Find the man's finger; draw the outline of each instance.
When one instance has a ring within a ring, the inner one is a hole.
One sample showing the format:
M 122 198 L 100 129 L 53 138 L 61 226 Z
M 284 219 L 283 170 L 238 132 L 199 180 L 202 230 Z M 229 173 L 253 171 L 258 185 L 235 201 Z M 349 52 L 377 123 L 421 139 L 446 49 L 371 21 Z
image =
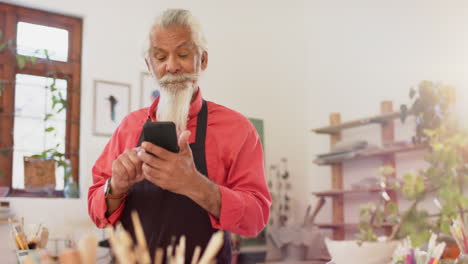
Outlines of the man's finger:
M 127 176 L 128 174 L 129 180 L 133 180 L 135 178 L 136 174 L 136 169 L 134 165 L 131 161 L 126 155 L 122 155 L 119 159 L 121 164 L 122 164 L 126 171 Z
M 119 176 L 116 175 L 121 175 L 126 174 L 126 170 L 119 159 L 118 159 L 114 161 L 112 165 L 113 166 L 112 171 L 113 169 L 113 177 L 120 181 L 121 180 Z M 128 177 L 125 177 L 125 181 L 127 178 Z
M 180 135 L 178 140 L 179 150 L 180 148 L 180 153 L 184 153 L 190 150 L 189 141 L 190 136 L 191 132 L 188 130 L 184 130 Z
M 144 151 L 152 154 L 163 160 L 169 160 L 174 154 L 174 153 L 163 148 L 159 146 L 153 144 L 149 142 L 143 142 L 141 146 L 141 149 L 145 150 Z
M 136 177 L 132 182 L 131 180 L 131 185 L 135 184 L 136 183 L 140 182 L 145 179 L 144 173 L 142 171 L 142 173 L 136 176 Z
M 143 150 L 141 150 L 138 152 L 138 156 L 142 162 L 150 166 L 150 167 L 157 168 L 159 163 L 163 162 L 163 160 L 158 157 L 152 156 L 154 155 L 149 154 Z
M 142 167 L 144 177 L 148 179 L 151 178 L 157 178 L 156 175 L 158 175 L 158 169 L 152 167 L 146 163 L 144 163 Z
M 137 176 L 141 174 L 142 172 L 141 168 L 142 164 L 142 160 L 140 158 L 138 154 L 138 150 L 137 149 L 133 149 L 129 154 L 129 158 L 133 164 L 136 170 L 136 172 Z

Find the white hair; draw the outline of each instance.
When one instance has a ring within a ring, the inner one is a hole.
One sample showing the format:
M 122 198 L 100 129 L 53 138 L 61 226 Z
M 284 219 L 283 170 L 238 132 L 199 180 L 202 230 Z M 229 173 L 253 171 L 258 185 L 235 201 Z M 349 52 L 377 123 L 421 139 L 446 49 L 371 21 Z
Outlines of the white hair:
M 151 47 L 151 35 L 155 27 L 160 27 L 166 29 L 175 26 L 185 26 L 189 28 L 192 35 L 192 39 L 198 50 L 200 56 L 203 51 L 207 51 L 207 42 L 203 32 L 201 26 L 196 18 L 192 15 L 190 11 L 182 9 L 166 9 L 161 15 L 157 17 L 150 30 L 150 34 L 148 36 L 147 46 L 145 50 L 146 55 L 149 55 L 149 51 Z

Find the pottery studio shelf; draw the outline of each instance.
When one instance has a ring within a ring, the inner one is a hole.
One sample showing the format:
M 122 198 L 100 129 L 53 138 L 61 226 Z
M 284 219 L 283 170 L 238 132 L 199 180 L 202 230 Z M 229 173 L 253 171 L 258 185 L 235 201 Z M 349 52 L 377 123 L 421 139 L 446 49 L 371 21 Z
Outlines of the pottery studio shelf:
M 340 113 L 331 113 L 329 117 L 329 125 L 310 130 L 315 133 L 328 135 L 330 140 L 330 151 L 332 151 L 334 145 L 342 140 L 343 130 L 372 125 L 378 125 L 380 128 L 380 133 L 381 141 L 386 147 L 362 151 L 348 157 L 327 160 L 323 159 L 317 162 L 318 165 L 326 165 L 330 167 L 331 171 L 330 179 L 331 183 L 330 189 L 313 193 L 314 195 L 323 199 L 327 198 L 331 199 L 332 205 L 332 216 L 331 223 L 322 223 L 317 225 L 321 228 L 331 229 L 333 232 L 333 239 L 338 240 L 345 240 L 346 230 L 358 228 L 358 224 L 347 223 L 345 217 L 346 195 L 367 194 L 374 196 L 380 192 L 381 188 L 366 188 L 355 190 L 346 190 L 344 184 L 344 177 L 343 164 L 348 161 L 362 159 L 377 158 L 381 160 L 381 166 L 390 166 L 396 169 L 396 154 L 413 151 L 423 150 L 428 147 L 424 145 L 402 144 L 397 143 L 395 139 L 395 120 L 400 118 L 401 112 L 393 110 L 393 105 L 391 101 L 382 101 L 380 105 L 380 113 L 373 116 L 342 122 Z M 389 197 L 392 202 L 397 203 L 397 195 L 395 191 L 387 189 Z M 396 179 L 396 171 L 389 175 L 385 175 L 390 179 Z M 389 233 L 391 225 L 384 226 L 385 233 Z
M 378 193 L 382 191 L 382 189 L 380 188 L 369 188 L 367 189 L 348 189 L 350 190 L 334 189 L 325 191 L 317 192 L 313 192 L 312 194 L 318 197 L 330 197 L 334 196 L 351 194 L 366 193 Z M 385 191 L 390 191 L 393 189 L 387 188 L 386 187 Z
M 354 128 L 366 125 L 377 124 L 381 124 L 390 121 L 394 119 L 400 118 L 402 112 L 392 112 L 390 113 L 385 113 L 367 118 L 363 118 L 337 124 L 314 129 L 311 131 L 320 134 L 335 134 L 341 132 L 342 130 Z
M 341 224 L 325 223 L 316 223 L 316 224 L 319 228 L 328 229 L 358 229 L 359 225 L 360 224 L 354 223 L 345 223 Z M 382 224 L 381 228 L 391 228 L 394 226 L 391 224 Z
M 427 149 L 427 145 L 421 144 L 407 144 L 409 145 L 381 148 L 369 150 L 364 151 L 357 154 L 354 157 L 342 159 L 323 162 L 317 165 L 328 165 L 337 164 L 349 161 L 355 160 L 375 157 L 384 156 L 392 154 L 408 152 L 422 150 Z

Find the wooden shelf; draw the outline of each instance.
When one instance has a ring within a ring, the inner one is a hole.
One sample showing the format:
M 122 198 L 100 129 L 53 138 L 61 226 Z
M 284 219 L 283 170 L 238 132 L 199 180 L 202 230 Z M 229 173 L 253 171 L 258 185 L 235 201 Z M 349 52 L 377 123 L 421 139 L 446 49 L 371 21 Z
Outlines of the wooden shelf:
M 313 192 L 312 194 L 319 197 L 334 196 L 349 194 L 364 193 L 377 193 L 382 191 L 382 189 L 380 188 L 371 188 L 367 189 L 359 189 L 339 190 L 341 189 L 330 190 L 319 192 Z M 385 191 L 390 191 L 393 189 L 387 188 L 386 187 Z
M 427 148 L 427 145 L 421 144 L 410 144 L 412 145 L 402 146 L 398 146 L 378 149 L 365 151 L 359 153 L 354 156 L 355 157 L 345 159 L 329 161 L 323 163 L 317 164 L 320 165 L 326 165 L 339 164 L 348 161 L 365 158 L 383 156 L 396 153 L 408 152 L 412 151 L 423 150 Z
M 416 145 L 398 145 L 395 141 L 395 125 L 394 119 L 399 119 L 402 113 L 393 110 L 393 105 L 391 101 L 383 101 L 380 105 L 381 114 L 365 118 L 350 121 L 342 123 L 340 113 L 331 113 L 329 119 L 329 126 L 313 129 L 312 131 L 319 134 L 328 134 L 330 137 L 330 144 L 331 150 L 338 142 L 342 141 L 342 130 L 368 125 L 377 124 L 380 126 L 381 142 L 388 143 L 394 142 L 392 147 L 377 148 L 372 150 L 365 150 L 352 153 L 344 153 L 341 157 L 336 155 L 334 160 L 323 159 L 315 163 L 319 165 L 330 165 L 331 173 L 331 190 L 313 193 L 322 199 L 330 196 L 332 204 L 332 216 L 331 223 L 326 223 L 316 224 L 321 228 L 326 228 L 332 230 L 334 240 L 345 240 L 347 229 L 358 229 L 359 224 L 346 223 L 345 218 L 345 194 L 370 193 L 375 194 L 382 190 L 379 188 L 371 188 L 355 190 L 344 190 L 344 180 L 343 163 L 347 161 L 372 157 L 378 157 L 382 162 L 381 166 L 387 166 L 396 168 L 396 153 L 418 150 L 426 148 L 426 146 Z M 391 201 L 397 203 L 397 193 L 391 190 L 388 194 Z M 387 225 L 382 228 L 388 236 L 391 232 L 391 225 Z M 389 178 L 396 178 L 396 171 L 391 174 L 385 176 Z
M 340 132 L 343 130 L 357 127 L 372 124 L 381 124 L 394 119 L 400 118 L 401 112 L 391 112 L 393 113 L 388 113 L 377 115 L 372 117 L 359 119 L 346 122 L 337 125 L 333 125 L 319 128 L 311 130 L 314 132 L 320 134 L 335 134 Z
M 341 228 L 350 229 L 358 229 L 359 225 L 360 224 L 354 223 L 335 224 L 331 223 L 316 223 L 316 224 L 319 228 L 326 229 L 337 229 Z M 394 226 L 391 224 L 384 224 L 380 227 L 383 228 L 390 228 Z

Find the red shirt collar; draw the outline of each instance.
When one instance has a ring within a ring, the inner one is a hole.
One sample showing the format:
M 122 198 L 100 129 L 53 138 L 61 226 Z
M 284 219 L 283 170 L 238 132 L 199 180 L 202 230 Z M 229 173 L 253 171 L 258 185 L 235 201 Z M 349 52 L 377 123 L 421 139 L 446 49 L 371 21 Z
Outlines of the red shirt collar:
M 189 111 L 189 119 L 191 119 L 196 116 L 197 116 L 202 106 L 202 97 L 201 92 L 199 87 L 195 98 L 191 103 Z M 157 121 L 156 118 L 156 112 L 160 97 L 158 96 L 149 108 L 147 113 L 148 117 L 152 121 Z

